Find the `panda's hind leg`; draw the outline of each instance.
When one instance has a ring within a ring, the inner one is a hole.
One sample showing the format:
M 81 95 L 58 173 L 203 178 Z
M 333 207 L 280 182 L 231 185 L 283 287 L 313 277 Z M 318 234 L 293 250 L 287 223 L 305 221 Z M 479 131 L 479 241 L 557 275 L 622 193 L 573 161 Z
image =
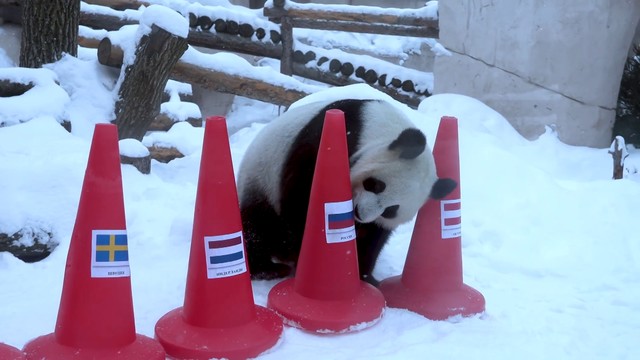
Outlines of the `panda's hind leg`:
M 278 249 L 283 246 L 282 242 L 286 235 L 286 232 L 279 217 L 275 211 L 266 200 L 246 202 L 241 207 L 241 214 L 246 245 L 249 268 L 252 279 L 272 279 L 285 277 L 289 275 L 292 270 L 290 266 L 282 263 L 274 263 L 273 258 L 278 256 Z

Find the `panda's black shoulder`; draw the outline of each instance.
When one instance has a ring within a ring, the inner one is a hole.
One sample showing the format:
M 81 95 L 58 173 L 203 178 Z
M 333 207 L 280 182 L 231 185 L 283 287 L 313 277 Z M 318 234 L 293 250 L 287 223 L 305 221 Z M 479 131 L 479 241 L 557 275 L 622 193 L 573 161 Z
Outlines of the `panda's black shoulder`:
M 344 113 L 347 136 L 348 149 L 349 155 L 354 154 L 358 149 L 362 132 L 365 125 L 366 119 L 364 115 L 366 107 L 379 100 L 343 99 L 328 104 L 318 111 L 301 131 L 295 141 L 294 149 L 302 144 L 312 142 L 314 145 L 319 144 L 319 140 L 324 122 L 325 114 L 327 110 L 338 109 Z

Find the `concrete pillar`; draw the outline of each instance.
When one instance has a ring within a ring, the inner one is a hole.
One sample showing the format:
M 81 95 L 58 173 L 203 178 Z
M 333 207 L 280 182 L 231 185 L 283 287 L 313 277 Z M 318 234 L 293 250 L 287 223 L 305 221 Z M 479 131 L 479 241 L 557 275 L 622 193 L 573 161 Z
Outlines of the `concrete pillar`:
M 564 0 L 522 0 L 504 1 L 482 0 L 448 0 L 439 2 L 440 28 L 440 41 L 453 55 L 437 57 L 435 64 L 435 93 L 459 93 L 477 98 L 501 113 L 527 138 L 534 139 L 544 132 L 544 125 L 555 127 L 561 140 L 568 144 L 601 147 L 609 147 L 618 92 L 624 63 L 640 17 L 640 2 L 636 0 L 598 0 L 586 1 Z

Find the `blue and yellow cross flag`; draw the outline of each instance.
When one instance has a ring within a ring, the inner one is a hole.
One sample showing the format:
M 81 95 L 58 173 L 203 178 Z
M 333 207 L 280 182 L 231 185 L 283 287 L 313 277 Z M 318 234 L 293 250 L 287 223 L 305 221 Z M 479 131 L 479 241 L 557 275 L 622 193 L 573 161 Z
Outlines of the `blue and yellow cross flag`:
M 129 277 L 130 273 L 128 251 L 128 242 L 126 230 L 92 230 L 92 246 L 91 277 L 96 278 Z

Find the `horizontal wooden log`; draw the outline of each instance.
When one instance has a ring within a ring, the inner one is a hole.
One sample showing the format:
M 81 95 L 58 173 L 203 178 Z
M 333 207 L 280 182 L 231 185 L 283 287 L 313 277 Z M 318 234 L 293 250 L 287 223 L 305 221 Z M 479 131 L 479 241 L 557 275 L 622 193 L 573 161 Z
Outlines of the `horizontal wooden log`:
M 53 239 L 53 235 L 51 232 L 41 229 L 31 229 L 27 228 L 12 234 L 0 233 L 0 252 L 9 252 L 21 260 L 30 263 L 39 261 L 47 257 L 56 248 L 57 244 Z M 20 240 L 27 236 L 32 244 L 28 246 L 22 244 Z
M 385 35 L 405 36 L 431 38 L 439 38 L 439 29 L 431 27 L 418 27 L 399 25 L 393 25 L 374 23 L 361 23 L 342 21 L 337 21 L 314 19 L 302 19 L 292 18 L 291 23 L 294 28 L 304 28 L 322 30 L 331 30 L 349 32 L 367 33 Z
M 177 148 L 173 147 L 160 147 L 155 145 L 148 148 L 150 154 L 150 158 L 163 163 L 167 163 L 175 159 L 185 157 Z
M 154 120 L 149 127 L 147 131 L 168 131 L 173 125 L 177 123 L 176 121 L 166 114 L 162 113 L 156 116 Z M 201 118 L 189 118 L 184 121 L 195 127 L 202 127 L 203 122 Z
M 261 56 L 279 59 L 282 54 L 282 46 L 275 43 L 253 41 L 249 41 L 241 37 L 205 31 L 190 30 L 187 39 L 190 45 L 251 55 L 256 56 Z M 100 14 L 94 14 L 91 16 L 81 16 L 80 23 L 85 26 L 93 28 L 101 28 L 101 26 L 105 26 L 107 30 L 116 30 L 132 22 L 123 20 L 115 16 Z M 280 42 L 280 34 L 277 32 L 277 42 Z
M 343 86 L 353 84 L 361 83 L 361 82 L 351 77 L 346 77 L 339 74 L 335 74 L 328 72 L 324 72 L 317 68 L 308 67 L 302 64 L 293 64 L 293 71 L 295 75 L 321 82 L 336 86 Z M 415 109 L 424 98 L 424 96 L 400 93 L 399 91 L 393 88 L 379 86 L 375 84 L 370 84 L 372 87 L 385 93 L 397 100 Z
M 179 61 L 174 68 L 171 77 L 175 80 L 199 85 L 210 90 L 238 95 L 278 105 L 287 106 L 305 96 L 310 95 L 302 91 L 282 87 L 251 78 L 237 75 L 233 75 L 220 71 L 211 70 L 194 65 Z
M 99 44 L 102 39 L 87 37 L 82 36 L 78 36 L 78 45 L 83 47 L 97 49 L 99 46 Z
M 0 97 L 9 97 L 18 96 L 23 94 L 34 87 L 34 83 L 23 83 L 13 82 L 9 80 L 5 79 L 0 79 Z
M 270 18 L 277 19 L 287 16 L 296 19 L 321 19 L 329 21 L 361 22 L 364 23 L 375 23 L 391 25 L 398 25 L 439 29 L 438 19 L 413 16 L 400 16 L 392 14 L 375 14 L 358 11 L 349 12 L 347 11 L 338 11 L 328 5 L 326 10 L 321 9 L 322 5 L 316 4 L 313 9 L 305 9 L 295 8 L 287 9 L 276 7 L 271 8 L 267 7 L 263 9 L 264 15 Z
M 270 42 L 254 41 L 250 41 L 244 38 L 223 33 L 196 31 L 190 31 L 187 39 L 190 45 L 204 47 L 212 49 L 221 50 L 249 55 L 273 58 L 280 58 L 282 54 L 282 46 Z
M 170 74 L 170 78 L 178 81 L 193 84 L 197 84 L 205 88 L 216 91 L 238 95 L 274 104 L 286 106 L 309 94 L 298 90 L 289 89 L 244 76 L 233 75 L 220 71 L 208 69 L 179 60 L 173 68 Z M 107 66 L 118 67 L 122 65 L 122 56 L 119 61 L 115 61 L 110 57 L 114 54 L 119 54 L 123 50 L 113 49 L 117 46 L 112 46 L 109 56 L 97 57 L 100 63 Z
M 150 174 L 151 166 L 151 154 L 141 157 L 132 157 L 124 155 L 120 155 L 120 163 L 123 164 L 133 165 L 139 171 L 143 174 Z
M 103 29 L 109 31 L 114 31 L 119 30 L 122 26 L 129 25 L 138 24 L 138 21 L 134 20 L 128 20 L 122 19 L 116 16 L 83 12 L 80 12 L 79 24 L 95 29 Z
M 99 5 L 111 8 L 117 10 L 121 10 L 132 9 L 136 10 L 143 6 L 147 7 L 150 6 L 150 3 L 134 0 L 83 0 L 86 4 Z

